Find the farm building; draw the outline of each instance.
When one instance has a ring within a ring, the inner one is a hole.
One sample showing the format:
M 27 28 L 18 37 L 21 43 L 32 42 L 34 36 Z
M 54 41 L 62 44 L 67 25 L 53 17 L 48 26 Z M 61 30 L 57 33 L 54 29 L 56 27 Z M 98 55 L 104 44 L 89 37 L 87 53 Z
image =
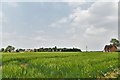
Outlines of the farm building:
M 113 44 L 109 44 L 111 45 L 105 45 L 104 50 L 106 52 L 116 52 L 117 50 L 117 46 Z

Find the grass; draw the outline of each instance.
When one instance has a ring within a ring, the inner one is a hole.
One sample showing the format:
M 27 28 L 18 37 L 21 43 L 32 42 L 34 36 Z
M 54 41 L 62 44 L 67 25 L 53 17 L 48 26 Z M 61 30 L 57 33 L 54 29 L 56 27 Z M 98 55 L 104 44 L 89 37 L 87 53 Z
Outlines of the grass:
M 104 76 L 104 74 L 113 70 L 117 68 L 118 68 L 118 53 L 116 52 L 111 53 L 95 52 L 28 52 L 30 53 L 27 52 L 23 53 L 2 53 L 2 77 L 5 78 L 97 78 L 101 76 Z

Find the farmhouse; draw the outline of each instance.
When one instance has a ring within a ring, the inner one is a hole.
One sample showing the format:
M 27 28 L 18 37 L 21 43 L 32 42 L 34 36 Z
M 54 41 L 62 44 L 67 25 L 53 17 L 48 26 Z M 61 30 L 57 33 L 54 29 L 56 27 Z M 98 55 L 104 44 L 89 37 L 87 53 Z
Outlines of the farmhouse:
M 104 50 L 106 52 L 113 52 L 117 51 L 117 46 L 113 44 L 109 44 L 111 45 L 105 45 Z
M 27 49 L 26 52 L 33 52 L 33 50 L 31 49 Z

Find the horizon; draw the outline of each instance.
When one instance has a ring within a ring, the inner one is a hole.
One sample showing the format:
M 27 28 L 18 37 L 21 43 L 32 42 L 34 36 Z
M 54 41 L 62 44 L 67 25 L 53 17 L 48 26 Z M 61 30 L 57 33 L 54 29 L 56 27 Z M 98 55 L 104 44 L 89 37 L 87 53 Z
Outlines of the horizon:
M 11 46 L 15 48 L 15 50 L 20 49 L 25 49 L 25 50 L 29 49 L 34 50 L 34 49 L 47 48 L 54 48 L 56 46 L 50 47 L 41 47 L 29 48 L 16 48 L 15 46 L 9 45 L 8 46 Z M 82 50 L 81 48 L 75 47 L 57 47 L 56 45 L 57 49 L 62 48 L 73 49 L 74 48 L 79 49 L 83 52 L 86 52 L 86 50 Z M 105 49 L 101 50 L 89 50 L 88 48 L 87 52 L 89 52 L 94 51 L 92 52 L 97 51 L 103 51 Z M 5 49 L 7 46 L 6 47 L 1 47 L 0 49 L 3 48 Z
M 19 48 L 15 46 L 11 45 L 6 45 L 8 46 L 2 47 L 0 49 L 3 48 L 5 49 L 6 47 L 11 46 L 15 48 L 15 50 L 20 49 L 26 49 L 24 50 L 30 49 L 34 49 L 47 48 L 54 48 L 55 46 L 49 47 L 37 47 L 29 48 L 25 48 L 19 47 Z M 80 49 L 83 53 L 85 51 L 86 53 L 86 50 L 82 50 L 81 48 L 77 47 L 60 47 L 56 46 L 57 48 L 64 48 L 71 49 L 75 48 Z M 105 46 L 104 45 L 103 49 L 99 50 L 90 50 L 87 45 L 87 51 L 103 51 Z
M 62 47 L 69 47 L 74 48 L 72 47 L 78 48 L 85 52 L 86 48 L 86 44 L 88 46 L 88 50 L 93 51 L 99 51 L 103 50 L 104 46 L 107 44 L 109 44 L 111 39 L 114 38 L 118 39 L 118 6 L 117 2 L 89 2 L 85 1 L 87 2 L 80 2 L 76 3 L 72 2 L 2 2 L 1 4 L 2 8 L 0 11 L 0 17 L 2 20 L 1 22 L 0 20 L 0 24 L 2 24 L 2 30 L 0 33 L 1 36 L 2 34 L 2 38 L 0 38 L 1 46 L 2 44 L 1 49 L 2 47 L 6 47 L 9 45 L 15 46 L 17 48 L 35 48 L 40 47 L 38 48 L 45 47 L 55 47 L 53 46 Z

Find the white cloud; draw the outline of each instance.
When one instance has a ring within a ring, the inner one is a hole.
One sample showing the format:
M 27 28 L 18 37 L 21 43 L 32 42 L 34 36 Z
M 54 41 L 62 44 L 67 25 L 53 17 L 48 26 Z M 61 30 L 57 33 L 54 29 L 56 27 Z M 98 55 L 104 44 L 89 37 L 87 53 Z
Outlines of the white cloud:
M 78 0 L 77 2 L 74 0 L 69 0 L 71 1 L 67 2 L 69 6 L 70 6 L 74 8 L 82 5 L 87 1 L 83 0 Z
M 73 27 L 71 28 L 70 29 L 65 32 L 67 33 L 75 33 L 76 32 L 76 28 Z
M 67 18 L 62 18 L 62 19 L 57 22 L 59 23 L 66 23 L 67 22 Z
M 2 0 L 2 2 L 84 2 L 85 0 Z M 96 1 L 94 0 L 94 1 Z M 93 0 L 92 0 L 93 1 Z
M 59 25 L 57 23 L 53 23 L 48 26 L 53 27 L 55 27 Z
M 60 26 L 64 28 L 64 27 L 68 27 L 67 31 L 65 32 L 71 34 L 71 38 L 68 40 L 74 40 L 76 44 L 79 43 L 81 43 L 81 45 L 84 45 L 85 41 L 91 48 L 91 49 L 95 49 L 95 46 L 99 44 L 102 44 L 100 45 L 99 45 L 97 49 L 99 49 L 103 47 L 106 43 L 109 43 L 110 38 L 115 37 L 117 38 L 118 32 L 117 19 L 118 21 L 117 17 L 118 13 L 117 10 L 118 12 L 117 2 L 97 2 L 93 3 L 87 10 L 82 10 L 80 6 L 76 6 L 76 9 L 74 6 L 73 11 L 73 12 L 66 17 L 65 18 L 66 20 L 68 20 L 63 23 L 56 24 L 57 20 L 54 24 L 56 25 L 54 26 Z M 63 18 L 57 21 L 62 21 L 62 19 L 65 19 Z M 107 37 L 105 37 L 105 34 L 107 34 Z M 66 26 L 63 25 L 66 24 Z M 80 40 L 83 39 L 85 40 Z M 95 41 L 96 40 L 98 41 Z M 92 44 L 93 43 L 95 44 Z
M 98 28 L 94 26 L 90 26 L 92 27 L 87 28 L 85 32 L 85 34 L 89 35 L 90 36 L 97 36 L 105 34 L 107 30 L 104 28 Z
M 59 20 L 49 25 L 51 27 L 57 27 L 55 28 L 61 27 L 65 27 L 60 25 L 63 24 L 64 24 L 68 23 L 68 19 L 65 17 L 63 18 L 62 18 Z
M 49 25 L 51 27 L 50 30 L 52 30 L 52 26 L 54 30 L 52 31 L 58 30 L 55 28 L 64 29 L 63 31 L 66 31 L 66 33 L 57 34 L 60 35 L 60 38 L 53 35 L 52 33 L 52 36 L 46 35 L 45 33 L 49 34 L 47 32 L 40 30 L 36 31 L 36 33 L 28 36 L 23 36 L 25 35 L 19 36 L 15 33 L 4 33 L 3 40 L 4 40 L 3 44 L 6 45 L 7 45 L 10 43 L 16 46 L 23 47 L 23 45 L 28 48 L 31 47 L 31 48 L 39 46 L 39 47 L 44 46 L 42 47 L 46 46 L 50 47 L 47 45 L 56 46 L 60 46 L 64 47 L 66 44 L 67 48 L 69 46 L 77 47 L 76 46 L 82 49 L 83 50 L 85 50 L 85 45 L 88 45 L 88 48 L 92 50 L 102 49 L 106 43 L 109 43 L 109 40 L 113 37 L 117 37 L 117 3 L 103 2 L 96 2 L 91 5 L 93 6 L 91 6 L 85 10 L 81 9 L 81 6 L 79 6 L 84 4 L 78 3 L 73 3 L 73 5 L 71 1 L 71 3 L 67 5 L 72 6 L 73 11 L 68 16 L 64 17 L 53 23 Z M 12 4 L 11 6 L 16 7 L 19 5 Z M 62 35 L 64 36 L 61 37 L 61 34 Z M 60 32 L 59 30 L 58 32 Z
M 38 30 L 34 32 L 37 34 L 41 34 L 46 32 L 42 30 Z
M 36 42 L 37 41 L 45 41 L 47 39 L 44 39 L 44 38 L 40 36 L 37 36 L 32 39 Z
M 0 48 L 2 45 L 2 23 L 3 15 L 2 10 L 0 10 Z
M 5 47 L 9 45 L 15 46 L 17 48 L 29 48 L 27 47 L 33 44 L 33 42 L 30 36 L 19 35 L 15 32 L 4 32 L 2 33 L 2 37 L 3 43 L 2 41 L 2 46 Z
M 110 16 L 117 14 L 115 13 L 117 12 L 113 12 L 118 10 L 118 6 L 117 2 L 95 2 L 91 7 L 89 10 L 89 12 L 93 15 L 98 16 L 102 16 L 102 17 L 111 15 Z
M 85 1 L 89 2 L 93 2 L 97 1 L 102 2 L 118 2 L 120 0 L 0 0 L 3 2 L 85 2 Z

